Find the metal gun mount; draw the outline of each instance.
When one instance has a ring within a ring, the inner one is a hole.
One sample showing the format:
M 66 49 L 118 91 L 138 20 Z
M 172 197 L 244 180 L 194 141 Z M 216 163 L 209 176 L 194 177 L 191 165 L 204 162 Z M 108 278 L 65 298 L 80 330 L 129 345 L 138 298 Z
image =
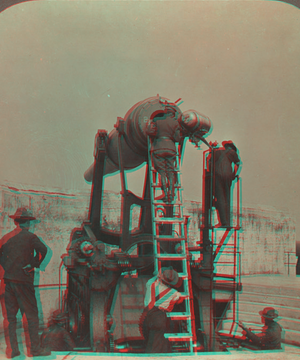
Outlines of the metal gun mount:
M 91 349 L 95 351 L 124 351 L 143 352 L 137 349 L 142 342 L 138 324 L 142 312 L 146 281 L 152 276 L 154 259 L 153 246 L 152 218 L 150 192 L 150 173 L 148 165 L 145 174 L 143 195 L 138 197 L 126 188 L 125 171 L 136 167 L 148 160 L 148 146 L 145 128 L 153 113 L 162 112 L 171 109 L 178 117 L 182 127 L 190 135 L 194 133 L 195 137 L 210 147 L 203 136 L 209 132 L 211 124 L 209 119 L 193 110 L 182 113 L 178 106 L 167 99 L 157 96 L 139 102 L 130 109 L 123 119 L 119 118 L 113 130 L 108 136 L 106 130 L 99 130 L 96 136 L 94 158 L 94 163 L 85 173 L 86 180 L 92 181 L 92 185 L 88 220 L 83 223 L 81 227 L 73 230 L 70 239 L 66 254 L 62 256 L 67 273 L 67 290 L 63 297 L 63 307 L 69 316 L 68 326 L 79 348 Z M 214 330 L 212 293 L 218 289 L 230 292 L 225 302 L 228 304 L 237 285 L 235 281 L 219 282 L 214 278 L 213 255 L 212 243 L 210 239 L 211 224 L 209 220 L 212 193 L 211 182 L 203 181 L 203 190 L 206 195 L 203 205 L 204 226 L 201 230 L 202 244 L 190 250 L 201 257 L 202 261 L 193 261 L 190 256 L 191 276 L 194 292 L 195 322 L 200 337 L 205 339 L 205 347 L 207 351 L 214 350 Z M 103 185 L 104 175 L 120 170 L 122 190 L 121 221 L 120 233 L 101 227 L 103 205 Z M 132 231 L 130 225 L 130 211 L 133 204 L 141 207 L 138 227 Z M 172 226 L 163 224 L 162 232 L 169 237 L 172 233 Z M 173 216 L 173 206 L 165 206 L 165 216 L 169 218 Z M 136 321 L 125 319 L 130 310 Z M 180 346 L 175 346 L 173 351 L 186 351 Z M 128 304 L 124 301 L 128 298 L 132 299 Z M 178 146 L 181 151 L 183 143 Z M 162 246 L 161 253 L 166 250 Z

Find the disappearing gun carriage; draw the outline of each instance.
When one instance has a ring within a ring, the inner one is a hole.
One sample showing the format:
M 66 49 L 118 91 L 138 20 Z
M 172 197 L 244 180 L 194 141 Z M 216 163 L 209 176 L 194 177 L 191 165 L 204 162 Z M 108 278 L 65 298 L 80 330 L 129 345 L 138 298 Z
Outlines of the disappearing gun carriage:
M 84 175 L 86 180 L 92 183 L 89 217 L 80 227 L 73 230 L 66 254 L 62 256 L 64 265 L 67 270 L 67 289 L 63 298 L 63 309 L 67 312 L 69 320 L 67 326 L 79 348 L 102 352 L 142 352 L 143 342 L 139 327 L 140 317 L 144 307 L 143 303 L 146 282 L 157 269 L 158 257 L 166 254 L 163 265 L 172 265 L 182 273 L 186 269 L 186 277 L 191 299 L 179 314 L 185 314 L 189 311 L 187 316 L 173 316 L 178 324 L 174 327 L 173 346 L 174 351 L 193 352 L 199 348 L 199 340 L 206 351 L 215 349 L 214 335 L 215 325 L 213 290 L 217 288 L 217 282 L 213 277 L 213 250 L 210 231 L 211 225 L 206 219 L 201 234 L 201 244 L 195 248 L 188 248 L 188 218 L 182 215 L 177 219 L 176 202 L 171 204 L 162 204 L 153 192 L 160 186 L 153 183 L 158 177 L 151 165 L 146 127 L 155 114 L 171 112 L 179 119 L 183 133 L 183 140 L 178 144 L 179 160 L 185 136 L 197 145 L 200 140 L 210 146 L 203 137 L 209 132 L 211 124 L 208 118 L 194 111 L 182 113 L 177 104 L 180 99 L 174 103 L 157 95 L 135 104 L 126 114 L 124 119 L 118 118 L 114 129 L 108 136 L 106 130 L 99 130 L 96 136 L 94 157 L 95 161 Z M 101 226 L 101 220 L 105 211 L 103 207 L 103 183 L 105 175 L 120 171 L 122 194 L 120 233 Z M 143 194 L 140 198 L 126 188 L 126 170 L 136 168 L 147 161 Z M 227 293 L 224 303 L 228 304 L 237 286 L 235 279 L 230 279 L 220 285 Z M 131 230 L 131 210 L 133 206 L 140 206 L 140 214 L 138 227 Z M 175 246 L 179 243 L 185 250 L 184 254 L 176 254 Z M 202 261 L 193 261 L 192 256 L 193 252 L 201 256 Z M 158 244 L 156 240 L 160 235 L 169 240 Z M 203 217 L 209 219 L 209 209 L 203 209 Z M 178 220 L 179 228 L 175 231 L 173 218 Z M 178 200 L 180 189 L 180 181 L 177 177 Z M 159 211 L 167 221 L 160 220 Z M 180 266 L 177 261 L 179 257 L 182 262 Z M 188 338 L 188 327 L 191 334 Z

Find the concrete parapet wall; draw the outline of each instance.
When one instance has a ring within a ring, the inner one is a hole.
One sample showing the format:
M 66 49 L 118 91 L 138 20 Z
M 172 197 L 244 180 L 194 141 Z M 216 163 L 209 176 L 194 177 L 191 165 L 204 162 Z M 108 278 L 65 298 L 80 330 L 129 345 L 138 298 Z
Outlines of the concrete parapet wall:
M 80 193 L 70 194 L 64 192 L 22 189 L 17 189 L 10 186 L 1 186 L 1 190 L 0 237 L 14 228 L 14 223 L 8 216 L 14 213 L 18 206 L 29 206 L 39 221 L 35 226 L 35 233 L 48 245 L 52 252 L 46 273 L 41 273 L 40 280 L 48 284 L 56 284 L 58 280 L 58 270 L 61 255 L 66 252 L 71 232 L 76 227 L 80 227 L 83 220 L 87 219 L 89 204 L 89 194 Z M 295 257 L 296 243 L 295 225 L 293 219 L 287 214 L 274 208 L 260 207 L 255 208 L 243 207 L 242 213 L 240 217 L 241 230 L 239 232 L 239 250 L 241 254 L 241 274 L 245 275 L 266 273 L 275 274 L 295 275 L 296 255 Z M 120 231 L 121 195 L 104 191 L 104 204 L 102 212 L 102 225 L 116 231 Z M 190 216 L 189 233 L 189 245 L 194 246 L 200 239 L 200 231 L 202 211 L 200 202 L 185 200 L 184 205 L 184 214 Z M 137 227 L 139 216 L 139 207 L 134 207 L 132 214 L 132 228 Z M 233 218 L 236 223 L 236 214 L 234 210 Z
M 71 231 L 76 227 L 80 227 L 83 221 L 87 219 L 88 214 L 90 193 L 69 193 L 56 190 L 34 189 L 2 185 L 0 189 L 0 237 L 15 228 L 14 223 L 9 217 L 19 206 L 29 206 L 39 221 L 35 226 L 34 232 L 48 246 L 49 251 L 41 267 L 42 272 L 37 270 L 35 284 L 43 286 L 41 297 L 49 300 L 43 302 L 43 318 L 46 322 L 52 307 L 58 306 L 58 298 L 59 268 L 61 261 L 61 255 L 65 253 L 70 239 Z M 244 207 L 240 218 L 242 227 L 239 233 L 239 244 L 241 255 L 241 274 L 284 274 L 295 275 L 296 257 L 295 259 L 296 240 L 294 220 L 287 214 L 273 209 L 261 207 L 255 209 Z M 102 212 L 102 225 L 116 231 L 120 231 L 121 198 L 120 194 L 104 191 L 104 204 Z M 200 239 L 201 213 L 201 203 L 194 201 L 184 201 L 184 214 L 190 216 L 189 233 L 189 245 L 194 246 Z M 137 227 L 139 216 L 139 207 L 134 207 L 132 214 L 132 228 Z M 62 279 L 64 284 L 66 276 L 65 272 Z
M 241 275 L 270 274 L 296 275 L 296 239 L 295 224 L 293 219 L 288 213 L 265 206 L 258 206 L 255 208 L 247 207 L 243 207 L 239 220 L 241 229 L 238 232 L 240 259 L 240 265 Z M 191 247 L 200 239 L 200 231 L 202 212 L 200 203 L 193 201 L 185 201 L 185 214 L 191 216 L 189 231 L 189 239 Z M 229 254 L 223 254 L 220 259 L 220 262 L 233 262 L 233 257 Z M 232 270 L 229 266 L 220 265 L 218 271 L 222 273 L 230 274 Z M 219 242 L 224 232 L 215 231 L 215 242 Z M 235 208 L 233 211 L 233 224 L 237 226 L 237 214 Z M 233 234 L 228 242 L 233 243 Z
M 242 256 L 241 261 L 241 271 L 242 275 L 262 274 L 273 274 L 296 275 L 296 241 L 295 224 L 292 218 L 287 213 L 273 209 L 261 207 L 254 208 L 243 208 L 242 219 L 242 230 L 239 235 L 239 240 L 240 251 Z

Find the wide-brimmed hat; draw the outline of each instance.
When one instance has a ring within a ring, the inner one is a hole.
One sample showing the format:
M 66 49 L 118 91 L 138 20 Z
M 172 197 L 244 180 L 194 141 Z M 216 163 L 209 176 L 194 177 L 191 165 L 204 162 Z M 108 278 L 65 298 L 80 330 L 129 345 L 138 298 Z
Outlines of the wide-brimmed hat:
M 163 281 L 168 284 L 172 286 L 176 287 L 180 286 L 180 279 L 176 270 L 175 270 L 171 267 L 164 267 L 162 268 L 161 269 L 159 275 L 162 280 Z
M 51 320 L 55 322 L 62 322 L 67 320 L 68 318 L 69 317 L 65 313 L 60 310 L 57 310 L 53 312 L 51 316 Z
M 259 313 L 261 316 L 267 319 L 274 319 L 278 317 L 278 313 L 277 310 L 276 310 L 272 307 L 267 307 L 265 308 L 261 311 Z
M 10 215 L 9 217 L 15 220 L 26 220 L 31 221 L 29 220 L 33 220 L 37 219 L 33 216 L 31 211 L 25 207 L 21 207 L 17 209 L 14 215 Z
M 234 143 L 230 140 L 226 141 L 223 141 L 222 144 L 224 147 L 229 147 L 233 149 L 233 150 L 237 152 L 237 149 Z

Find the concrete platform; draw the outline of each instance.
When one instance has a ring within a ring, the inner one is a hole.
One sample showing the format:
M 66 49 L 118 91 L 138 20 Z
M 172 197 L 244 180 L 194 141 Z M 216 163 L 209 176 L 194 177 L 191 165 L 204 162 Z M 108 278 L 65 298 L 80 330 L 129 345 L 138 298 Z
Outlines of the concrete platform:
M 135 360 L 148 358 L 146 360 L 170 360 L 174 359 L 181 360 L 256 360 L 289 360 L 300 359 L 300 347 L 293 346 L 285 344 L 282 344 L 282 350 L 278 350 L 270 352 L 266 351 L 252 351 L 248 349 L 238 348 L 240 349 L 233 349 L 229 348 L 228 352 L 208 353 L 200 353 L 193 355 L 169 354 L 159 354 L 150 356 L 147 354 L 108 354 L 89 352 L 53 352 L 50 356 L 44 357 L 36 357 L 35 359 L 55 360 L 53 359 L 62 360 L 88 360 L 92 359 L 103 360 Z M 25 343 L 24 333 L 22 329 L 18 329 L 17 332 L 21 355 L 13 359 L 20 360 L 33 359 L 33 358 L 27 356 L 27 351 Z M 0 360 L 6 359 L 5 351 L 6 347 L 3 333 L 0 335 Z
M 36 357 L 36 359 L 61 360 L 88 360 L 92 359 L 105 360 L 130 360 L 145 359 L 146 356 L 148 360 L 158 360 L 156 359 L 165 360 L 211 360 L 261 360 L 292 360 L 300 358 L 300 350 L 291 347 L 280 351 L 266 352 L 238 351 L 233 351 L 226 353 L 217 353 L 213 354 L 209 353 L 203 353 L 196 355 L 179 355 L 169 354 L 171 355 L 160 354 L 149 356 L 145 354 L 144 356 L 140 355 L 134 356 L 132 355 L 116 354 L 88 353 L 82 353 L 70 352 L 66 353 L 60 352 L 53 352 L 50 356 L 44 357 Z M 33 359 L 22 354 L 15 358 L 17 360 Z M 0 358 L 1 360 L 6 358 L 4 354 L 0 354 Z
M 87 360 L 91 359 L 106 360 L 134 360 L 147 358 L 147 360 L 171 360 L 171 359 L 186 360 L 258 360 L 262 359 L 267 360 L 289 360 L 300 359 L 300 347 L 290 345 L 286 344 L 282 344 L 282 350 L 278 350 L 270 352 L 266 351 L 253 351 L 241 348 L 237 349 L 228 348 L 228 352 L 210 353 L 200 353 L 193 355 L 171 354 L 159 354 L 150 356 L 147 354 L 109 354 L 86 352 L 53 352 L 51 356 L 43 357 L 43 359 L 54 360 Z M 242 281 L 245 291 L 250 289 L 255 293 L 261 294 L 263 296 L 270 296 L 270 293 L 279 296 L 295 299 L 300 304 L 300 277 L 295 277 L 259 275 L 260 276 L 251 276 L 243 277 Z M 13 359 L 19 360 L 32 359 L 26 356 L 27 354 L 23 329 L 17 329 L 18 339 L 20 346 L 21 355 Z M 3 332 L 0 336 L 0 360 L 6 359 L 5 352 L 6 346 Z M 42 359 L 42 357 L 38 357 L 35 359 Z M 252 309 L 256 311 L 256 306 Z
M 300 276 L 266 275 L 259 275 L 255 276 L 243 276 L 242 280 L 243 286 L 242 291 L 237 294 L 238 314 L 238 318 L 250 327 L 255 328 L 257 324 L 261 325 L 261 319 L 259 311 L 268 306 L 272 306 L 278 311 L 279 315 L 277 322 L 281 325 L 283 330 L 282 335 L 282 340 L 286 343 L 293 345 L 300 346 Z M 226 315 L 230 319 L 230 310 Z M 224 321 L 224 329 L 227 327 Z M 241 330 L 238 327 L 237 331 Z

